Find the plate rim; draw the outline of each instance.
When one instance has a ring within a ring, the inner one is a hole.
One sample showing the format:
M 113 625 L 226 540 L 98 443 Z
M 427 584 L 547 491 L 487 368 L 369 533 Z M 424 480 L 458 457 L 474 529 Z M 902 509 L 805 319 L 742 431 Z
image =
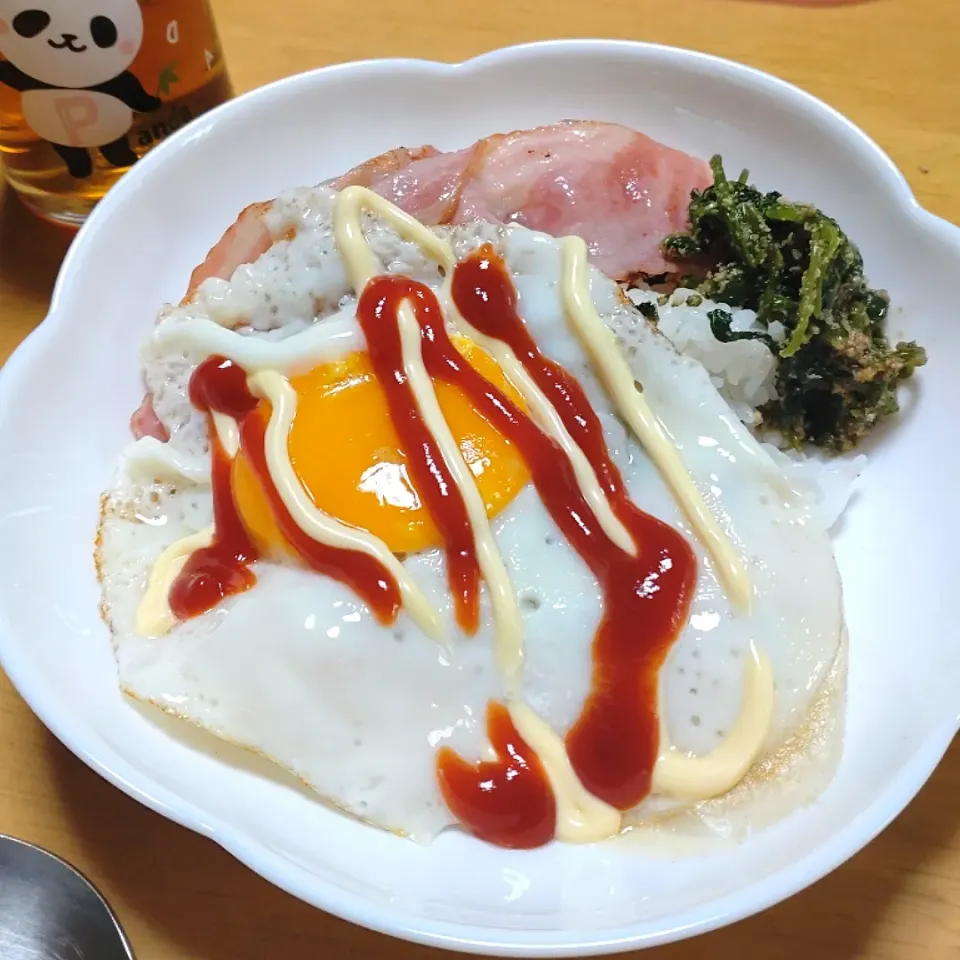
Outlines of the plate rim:
M 532 931 L 486 927 L 427 918 L 393 906 L 378 904 L 314 876 L 295 863 L 244 837 L 243 833 L 134 770 L 108 745 L 94 753 L 84 744 L 85 737 L 71 730 L 70 717 L 42 693 L 43 681 L 6 637 L 5 614 L 0 608 L 0 666 L 35 715 L 66 748 L 107 781 L 162 816 L 216 842 L 238 860 L 276 886 L 314 906 L 369 929 L 425 945 L 477 954 L 532 957 L 592 956 L 655 946 L 705 933 L 767 909 L 827 875 L 869 843 L 905 808 L 934 771 L 960 726 L 960 711 L 932 729 L 918 752 L 859 815 L 839 830 L 832 845 L 815 848 L 787 869 L 678 916 L 678 923 L 655 932 L 628 932 L 635 923 L 572 936 L 566 931 Z M 70 287 L 80 279 L 85 237 L 92 234 L 170 152 L 252 100 L 283 96 L 289 89 L 337 74 L 417 68 L 446 76 L 494 67 L 504 62 L 543 54 L 615 52 L 668 60 L 721 74 L 724 80 L 739 79 L 816 113 L 836 126 L 832 132 L 879 174 L 889 191 L 889 198 L 923 230 L 936 234 L 960 256 L 960 228 L 922 208 L 895 163 L 869 135 L 827 103 L 787 81 L 736 61 L 679 47 L 636 41 L 593 38 L 538 41 L 503 47 L 457 63 L 411 58 L 371 59 L 332 64 L 286 77 L 245 93 L 203 115 L 154 149 L 108 193 L 75 237 L 59 271 L 46 317 L 17 347 L 0 370 L 0 405 L 7 404 L 64 322 Z

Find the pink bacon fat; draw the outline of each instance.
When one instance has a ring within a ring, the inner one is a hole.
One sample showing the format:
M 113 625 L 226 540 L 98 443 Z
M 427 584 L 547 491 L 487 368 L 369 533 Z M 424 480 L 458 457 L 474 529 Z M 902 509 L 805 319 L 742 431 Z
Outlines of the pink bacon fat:
M 518 224 L 556 236 L 577 234 L 587 242 L 594 264 L 614 279 L 622 280 L 641 274 L 653 275 L 674 270 L 658 249 L 665 235 L 685 228 L 691 191 L 709 187 L 713 177 L 707 163 L 618 124 L 589 121 L 563 121 L 553 125 L 484 138 L 465 149 L 443 153 L 430 146 L 392 149 L 325 183 L 337 190 L 352 185 L 367 186 L 428 225 L 461 224 L 476 220 Z M 186 298 L 208 277 L 229 278 L 238 266 L 253 261 L 273 243 L 262 219 L 269 203 L 248 205 L 192 275 Z
M 477 220 L 518 224 L 556 236 L 579 235 L 586 241 L 595 265 L 616 280 L 674 271 L 675 267 L 663 258 L 659 246 L 665 235 L 685 228 L 691 191 L 707 188 L 713 180 L 709 166 L 702 160 L 666 146 L 641 133 L 614 123 L 569 120 L 542 127 L 487 137 L 464 149 L 443 153 L 432 147 L 396 148 L 371 159 L 325 184 L 339 190 L 351 185 L 366 186 L 428 225 L 461 224 Z M 229 279 L 238 266 L 254 261 L 274 243 L 263 218 L 271 202 L 258 202 L 245 208 L 192 274 L 184 301 L 209 277 Z M 130 421 L 134 435 L 168 439 L 167 429 L 156 416 L 149 393 Z
M 485 138 L 465 150 L 425 157 L 371 179 L 366 177 L 369 162 L 330 183 L 337 188 L 360 182 L 427 224 L 461 224 L 479 220 L 501 223 L 516 223 L 554 236 L 579 235 L 587 242 L 594 264 L 614 279 L 623 280 L 640 274 L 655 275 L 676 269 L 660 253 L 660 243 L 667 234 L 685 229 L 691 191 L 708 187 L 713 179 L 708 164 L 618 124 L 587 121 L 564 121 L 554 125 Z
M 148 436 L 153 437 L 163 442 L 169 441 L 169 432 L 167 428 L 157 416 L 153 404 L 152 394 L 147 392 L 140 405 L 131 417 L 130 422 L 131 431 L 136 439 Z

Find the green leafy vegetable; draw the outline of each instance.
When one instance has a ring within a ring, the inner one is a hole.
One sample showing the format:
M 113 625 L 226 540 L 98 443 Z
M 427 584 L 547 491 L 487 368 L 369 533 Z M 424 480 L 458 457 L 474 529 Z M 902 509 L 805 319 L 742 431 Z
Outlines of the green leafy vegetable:
M 636 305 L 640 312 L 652 323 L 656 324 L 658 320 L 658 312 L 656 307 L 654 304 L 647 302 L 642 302 Z
M 701 270 L 696 279 L 683 281 L 710 299 L 755 310 L 760 323 L 769 331 L 732 331 L 730 314 L 722 309 L 709 312 L 713 336 L 724 342 L 746 338 L 762 340 L 778 357 L 776 380 L 778 398 L 763 408 L 764 421 L 797 447 L 806 442 L 836 450 L 852 449 L 883 417 L 898 410 L 896 387 L 926 361 L 926 352 L 913 341 L 890 346 L 884 331 L 889 303 L 886 293 L 867 286 L 859 251 L 834 220 L 811 205 L 789 201 L 776 192 L 763 193 L 749 184 L 746 170 L 733 182 L 726 177 L 719 155 L 711 160 L 714 185 L 693 193 L 689 210 L 690 232 L 668 236 L 663 245 L 665 255 Z
M 776 351 L 776 344 L 770 335 L 764 332 L 752 330 L 744 331 L 732 331 L 732 316 L 727 310 L 719 309 L 708 310 L 708 317 L 712 334 L 719 342 L 732 342 L 740 340 L 752 339 L 764 342 L 771 350 Z M 688 298 L 687 303 L 691 303 Z

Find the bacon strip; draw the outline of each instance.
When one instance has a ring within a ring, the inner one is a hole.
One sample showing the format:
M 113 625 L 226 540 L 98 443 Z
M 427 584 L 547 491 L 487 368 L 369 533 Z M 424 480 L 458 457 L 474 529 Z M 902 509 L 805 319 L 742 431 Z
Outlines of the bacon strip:
M 338 191 L 352 185 L 364 186 L 373 189 L 373 183 L 383 180 L 403 169 L 413 162 L 441 155 L 433 146 L 422 146 L 417 148 L 399 147 L 379 155 L 355 167 L 340 177 L 325 183 Z
M 615 280 L 674 271 L 675 267 L 660 254 L 660 242 L 668 234 L 685 228 L 691 190 L 706 188 L 713 179 L 707 163 L 618 124 L 573 120 L 542 127 L 487 137 L 464 149 L 442 153 L 432 146 L 394 148 L 325 183 L 337 190 L 352 185 L 366 186 L 428 225 L 463 224 L 478 220 L 518 224 L 556 236 L 577 234 L 586 241 L 594 264 Z M 229 279 L 240 265 L 253 262 L 274 243 L 264 221 L 270 201 L 248 205 L 192 273 L 184 302 L 210 277 Z M 135 436 L 167 437 L 167 431 L 154 412 L 148 395 L 130 422 Z
M 429 155 L 374 177 L 366 175 L 370 167 L 387 166 L 387 153 L 330 182 L 338 188 L 360 182 L 427 224 L 461 224 L 479 220 L 501 223 L 516 223 L 557 236 L 577 234 L 587 242 L 593 262 L 615 280 L 674 271 L 675 267 L 660 254 L 660 242 L 668 234 L 685 228 L 691 191 L 707 187 L 713 179 L 708 164 L 621 125 L 589 121 L 564 121 L 553 125 L 484 138 L 465 150 L 441 154 L 428 147 Z
M 169 432 L 166 427 L 157 416 L 153 404 L 152 394 L 147 392 L 140 405 L 130 418 L 130 427 L 134 437 L 138 439 L 149 436 L 164 442 L 169 441 Z
M 422 148 L 426 154 L 422 159 L 415 159 L 400 167 L 391 168 L 382 161 L 389 153 L 374 159 L 327 184 L 339 190 L 352 185 L 364 186 L 385 197 L 427 225 L 449 223 L 455 215 L 470 164 L 478 145 L 450 153 L 440 153 L 431 147 Z M 368 170 L 372 166 L 382 168 L 378 174 L 369 177 Z
M 187 290 L 182 303 L 187 302 L 199 286 L 209 278 L 229 279 L 238 266 L 254 261 L 271 247 L 274 241 L 264 222 L 264 217 L 272 201 L 253 203 L 246 207 L 209 252 L 203 262 L 197 266 L 191 275 Z

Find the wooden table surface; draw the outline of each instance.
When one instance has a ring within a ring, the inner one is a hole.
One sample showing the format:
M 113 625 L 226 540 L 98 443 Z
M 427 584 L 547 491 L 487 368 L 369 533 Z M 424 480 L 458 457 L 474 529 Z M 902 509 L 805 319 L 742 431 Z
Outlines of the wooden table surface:
M 418 0 L 214 0 L 228 63 L 239 91 L 321 64 L 377 56 L 404 56 L 459 60 L 505 44 L 552 37 L 609 36 L 684 45 L 736 59 L 772 72 L 820 96 L 858 123 L 892 155 L 924 205 L 960 223 L 960 80 L 953 65 L 960 32 L 960 4 L 955 0 L 882 0 L 838 7 L 808 7 L 736 0 L 493 0 L 435 3 Z M 128 931 L 140 960 L 266 960 L 309 957 L 426 960 L 434 951 L 389 940 L 313 910 L 268 885 L 217 847 L 136 804 L 86 768 L 46 732 L 0 673 L 0 830 L 44 845 L 78 865 L 102 888 Z M 814 887 L 760 916 L 711 935 L 644 954 L 651 960 L 762 958 L 769 960 L 873 958 L 877 960 L 960 957 L 960 747 L 955 746 L 907 812 L 861 854 Z M 30 217 L 7 192 L 0 196 L 0 363 L 41 319 L 69 236 Z

